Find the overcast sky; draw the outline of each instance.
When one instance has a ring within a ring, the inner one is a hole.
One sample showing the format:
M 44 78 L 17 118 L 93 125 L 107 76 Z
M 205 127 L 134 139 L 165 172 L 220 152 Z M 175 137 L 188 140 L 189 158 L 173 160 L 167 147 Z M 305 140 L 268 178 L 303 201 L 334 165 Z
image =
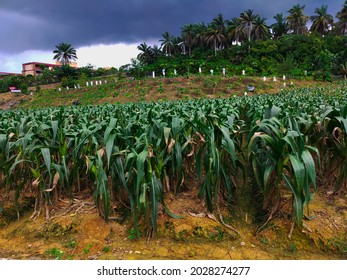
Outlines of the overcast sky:
M 157 44 L 162 34 L 166 31 L 175 36 L 179 36 L 181 27 L 186 24 L 203 22 L 209 23 L 218 13 L 222 13 L 225 19 L 231 19 L 247 9 L 252 9 L 267 19 L 268 24 L 273 22 L 273 16 L 282 11 L 287 16 L 287 11 L 296 4 L 305 5 L 304 13 L 309 16 L 313 15 L 315 8 L 328 4 L 328 12 L 335 17 L 337 12 L 341 10 L 344 0 L 299 0 L 295 1 L 279 0 L 249 0 L 245 1 L 235 0 L 96 0 L 0 0 L 0 71 L 15 72 L 21 72 L 21 64 L 26 62 L 33 61 L 52 63 L 53 56 L 52 52 L 56 45 L 62 42 L 70 43 L 77 50 L 78 66 L 84 66 L 89 63 L 97 67 L 118 67 L 130 62 L 130 58 L 135 58 L 138 52 L 136 48 L 140 43 L 145 42 L 150 45 Z

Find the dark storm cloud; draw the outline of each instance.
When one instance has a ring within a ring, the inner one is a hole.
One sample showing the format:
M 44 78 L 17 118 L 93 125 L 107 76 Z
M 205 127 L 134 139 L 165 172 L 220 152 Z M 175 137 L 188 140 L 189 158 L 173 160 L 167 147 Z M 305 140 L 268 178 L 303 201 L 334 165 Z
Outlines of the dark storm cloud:
M 101 0 L 97 1 L 93 0 L 0 0 L 0 51 L 10 53 L 31 49 L 50 50 L 57 44 L 63 41 L 71 43 L 75 47 L 97 44 L 142 42 L 160 38 L 161 34 L 166 31 L 176 36 L 180 35 L 180 29 L 184 24 L 204 22 L 208 23 L 220 12 L 227 19 L 237 16 L 247 9 L 253 9 L 262 16 L 267 18 L 269 24 L 275 14 L 282 12 L 286 15 L 289 9 L 296 4 L 306 5 L 305 14 L 312 15 L 315 8 L 324 4 L 328 5 L 328 12 L 335 16 L 337 11 L 341 9 L 344 0 L 284 1 L 263 1 L 251 0 L 247 1 L 233 0 Z

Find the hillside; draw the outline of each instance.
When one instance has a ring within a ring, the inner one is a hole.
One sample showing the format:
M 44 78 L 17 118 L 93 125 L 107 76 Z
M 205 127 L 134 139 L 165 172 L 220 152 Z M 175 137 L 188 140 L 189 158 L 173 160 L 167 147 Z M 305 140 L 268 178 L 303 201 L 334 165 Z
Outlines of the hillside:
M 82 105 L 94 105 L 108 103 L 114 104 L 119 103 L 153 101 L 161 101 L 203 98 L 226 98 L 234 95 L 241 96 L 246 92 L 250 95 L 254 94 L 277 93 L 286 88 L 291 87 L 302 87 L 322 85 L 328 82 L 322 82 L 318 83 L 315 81 L 302 79 L 302 80 L 277 78 L 274 83 L 273 77 L 268 77 L 265 82 L 262 77 L 252 77 L 236 76 L 232 77 L 210 76 L 191 76 L 189 77 L 165 78 L 158 78 L 154 79 L 150 78 L 138 80 L 125 79 L 119 80 L 113 77 L 101 78 L 97 81 L 102 81 L 102 85 L 95 85 L 95 80 L 92 87 L 81 86 L 79 89 L 70 89 L 62 88 L 60 84 L 56 84 L 41 86 L 38 92 L 36 87 L 29 88 L 29 95 L 8 93 L 0 94 L 0 109 L 43 107 L 72 105 L 76 100 Z M 247 85 L 255 86 L 255 92 L 248 92 Z

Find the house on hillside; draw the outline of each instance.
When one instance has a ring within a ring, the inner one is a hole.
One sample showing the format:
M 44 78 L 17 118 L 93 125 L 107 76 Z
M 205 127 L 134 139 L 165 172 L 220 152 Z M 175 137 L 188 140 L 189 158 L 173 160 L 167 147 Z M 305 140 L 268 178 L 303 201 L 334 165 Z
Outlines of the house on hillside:
M 57 67 L 61 67 L 61 63 L 52 64 L 48 63 L 36 62 L 30 62 L 22 64 L 22 75 L 24 76 L 31 75 L 35 76 L 40 75 L 45 68 L 47 68 L 50 70 Z M 75 62 L 71 62 L 69 65 L 72 67 L 77 68 L 77 63 Z

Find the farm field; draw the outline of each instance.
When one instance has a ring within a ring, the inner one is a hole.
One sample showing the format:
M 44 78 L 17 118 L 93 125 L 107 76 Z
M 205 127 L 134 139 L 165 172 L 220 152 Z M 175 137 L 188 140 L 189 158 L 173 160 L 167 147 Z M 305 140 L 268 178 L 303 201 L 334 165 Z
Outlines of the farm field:
M 346 200 L 347 178 L 347 108 L 346 85 L 341 83 L 305 87 L 285 86 L 281 84 L 265 83 L 256 87 L 256 92 L 242 97 L 245 86 L 256 81 L 246 78 L 230 81 L 209 78 L 198 80 L 198 87 L 192 79 L 188 88 L 183 81 L 164 79 L 146 88 L 138 81 L 132 81 L 133 86 L 124 83 L 115 94 L 116 85 L 109 82 L 98 88 L 92 99 L 76 91 L 58 93 L 56 89 L 35 93 L 31 99 L 21 103 L 18 109 L 0 111 L 0 209 L 1 213 L 0 256 L 5 258 L 126 259 L 346 259 L 346 227 L 347 211 Z M 53 104 L 68 105 L 78 99 L 82 106 L 49 107 Z M 123 102 L 127 96 L 138 102 Z M 189 97 L 192 92 L 196 93 L 195 99 Z
M 148 78 L 136 80 L 126 79 L 115 76 L 105 77 L 88 81 L 89 85 L 88 88 L 84 83 L 79 89 L 72 88 L 68 90 L 60 85 L 61 83 L 45 85 L 38 87 L 30 87 L 27 95 L 16 95 L 12 93 L 6 93 L 0 94 L 0 109 L 11 109 L 20 107 L 25 108 L 38 108 L 56 106 L 68 106 L 72 105 L 74 101 L 79 101 L 81 105 L 101 105 L 107 103 L 115 104 L 133 102 L 139 102 L 156 101 L 163 102 L 173 100 L 182 100 L 206 98 L 227 98 L 231 96 L 243 96 L 245 91 L 248 91 L 247 86 L 251 85 L 255 87 L 255 94 L 277 93 L 286 88 L 297 88 L 328 85 L 328 82 L 317 82 L 309 78 L 305 79 L 277 78 L 276 82 L 273 82 L 273 77 L 268 77 L 264 82 L 262 77 L 242 76 L 223 77 L 221 76 L 206 76 L 192 75 L 188 77 L 176 77 L 158 78 L 154 79 Z M 103 85 L 95 85 L 97 81 Z M 252 95 L 252 91 L 247 94 Z M 90 85 L 93 80 L 93 86 Z M 29 93 L 32 92 L 32 97 Z M 11 108 L 11 103 L 14 104 Z

